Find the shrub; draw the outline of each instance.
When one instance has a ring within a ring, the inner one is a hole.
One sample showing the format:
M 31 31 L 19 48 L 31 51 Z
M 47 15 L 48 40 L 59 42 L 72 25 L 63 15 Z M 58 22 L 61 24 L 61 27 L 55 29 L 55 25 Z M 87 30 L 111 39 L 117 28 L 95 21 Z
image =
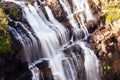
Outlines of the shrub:
M 2 7 L 0 5 L 0 53 L 8 53 L 10 50 L 10 39 L 8 27 L 8 21 L 6 16 L 4 12 L 3 11 Z
M 107 15 L 106 18 L 106 22 L 109 23 L 116 20 L 120 18 L 120 12 L 118 11 L 119 10 L 114 8 L 109 10 Z

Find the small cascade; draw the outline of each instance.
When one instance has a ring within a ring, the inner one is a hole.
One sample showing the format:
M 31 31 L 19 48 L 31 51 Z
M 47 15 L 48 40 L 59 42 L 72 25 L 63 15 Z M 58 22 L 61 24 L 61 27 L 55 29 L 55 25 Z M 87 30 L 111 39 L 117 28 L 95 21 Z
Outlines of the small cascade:
M 15 21 L 10 18 L 9 19 L 10 25 L 9 23 L 9 28 L 12 35 L 20 44 L 22 48 L 19 53 L 23 54 L 22 58 L 23 62 L 27 61 L 29 65 L 29 69 L 30 69 L 33 75 L 32 80 L 100 80 L 98 66 L 99 68 L 98 60 L 92 49 L 87 46 L 90 44 L 83 40 L 86 40 L 89 34 L 87 29 L 86 26 L 85 22 L 90 20 L 94 20 L 94 18 L 90 10 L 87 0 L 71 0 L 72 5 L 71 7 L 70 0 L 57 0 L 61 6 L 61 7 L 67 16 L 68 21 L 71 25 L 72 27 L 72 31 L 68 29 L 65 25 L 57 20 L 54 15 L 51 8 L 45 3 L 48 2 L 52 2 L 52 0 L 43 1 L 41 0 L 34 1 L 34 2 L 33 6 L 30 2 L 26 1 L 18 0 L 3 0 L 7 2 L 12 2 L 18 5 L 20 8 L 22 12 L 22 21 Z M 45 14 L 41 7 L 43 7 L 46 12 Z M 72 35 L 69 34 L 72 33 Z
M 60 35 L 60 38 L 62 42 L 62 44 L 65 44 L 64 42 L 67 42 L 69 38 L 69 34 L 67 33 L 70 32 L 60 23 L 54 17 L 49 7 L 48 6 L 45 6 L 46 13 L 47 12 L 48 16 L 51 23 L 54 24 L 55 28 L 58 28 L 59 31 L 56 32 Z M 56 30 L 57 30 L 57 29 Z M 67 31 L 68 31 L 68 32 Z M 67 38 L 66 38 L 67 37 Z
M 38 43 L 37 37 L 35 36 L 33 31 L 29 29 L 29 27 L 28 26 L 23 24 L 23 23 L 16 21 L 11 21 L 10 20 L 11 24 L 9 27 L 10 30 L 12 34 L 17 41 L 20 41 L 20 44 L 22 47 L 21 53 L 25 53 L 22 55 L 25 55 L 21 57 L 23 57 L 22 60 L 30 62 L 32 62 L 32 61 L 37 59 L 36 55 L 37 56 L 39 57 L 42 55 L 37 55 L 38 51 L 39 51 L 40 45 Z M 11 26 L 12 25 L 14 24 L 14 26 Z M 28 54 L 29 52 L 29 56 Z M 34 56 L 33 54 L 34 52 Z
M 98 66 L 99 67 L 98 61 L 96 56 L 92 50 L 86 46 L 84 42 L 78 42 L 79 45 L 83 50 L 85 61 L 84 63 L 85 67 L 87 80 L 98 80 L 99 79 L 99 75 L 98 77 L 99 74 Z M 95 64 L 97 65 L 94 65 Z M 92 77 L 91 78 L 91 76 L 92 76 Z

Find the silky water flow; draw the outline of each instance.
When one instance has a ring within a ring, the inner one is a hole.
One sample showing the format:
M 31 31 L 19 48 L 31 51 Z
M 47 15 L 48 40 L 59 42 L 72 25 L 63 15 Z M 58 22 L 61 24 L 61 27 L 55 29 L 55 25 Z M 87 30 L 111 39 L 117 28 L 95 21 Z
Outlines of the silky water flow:
M 50 80 L 96 80 L 100 80 L 98 66 L 99 68 L 98 60 L 92 49 L 88 46 L 89 44 L 83 40 L 86 39 L 89 34 L 87 29 L 85 25 L 85 21 L 93 20 L 95 19 L 92 14 L 89 7 L 87 0 L 71 0 L 72 4 L 72 9 L 68 0 L 58 0 L 59 3 L 65 12 L 66 12 L 68 21 L 71 25 L 73 30 L 72 31 L 72 35 L 70 35 L 70 30 L 56 19 L 53 14 L 51 8 L 45 4 L 44 8 L 48 17 L 47 19 L 44 13 L 39 7 L 38 2 L 44 5 L 45 1 L 38 0 L 34 2 L 34 5 L 26 1 L 20 0 L 3 0 L 7 2 L 12 2 L 20 6 L 21 12 L 22 10 L 22 17 L 25 23 L 23 23 L 19 21 L 15 21 L 9 18 L 10 23 L 11 22 L 15 24 L 9 25 L 9 27 L 10 31 L 16 40 L 19 41 L 22 47 L 21 52 L 21 54 L 23 54 L 22 60 L 27 62 L 29 63 L 29 67 L 33 75 L 32 80 L 47 80 L 43 78 L 45 77 L 44 76 L 40 77 L 40 73 L 39 68 L 35 65 L 39 63 L 43 60 L 43 59 L 48 61 L 49 63 L 49 67 L 52 71 L 53 79 L 47 79 Z M 85 12 L 86 18 L 85 17 L 81 12 Z M 47 2 L 51 2 L 53 0 L 47 0 Z M 81 34 L 84 34 L 84 37 L 81 37 Z M 72 46 L 76 46 L 73 49 Z

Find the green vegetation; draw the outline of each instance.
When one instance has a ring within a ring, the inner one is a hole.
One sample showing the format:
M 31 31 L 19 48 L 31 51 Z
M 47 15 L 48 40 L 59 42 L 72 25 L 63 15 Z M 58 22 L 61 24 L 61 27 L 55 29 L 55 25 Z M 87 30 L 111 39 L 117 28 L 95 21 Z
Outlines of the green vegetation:
M 21 21 L 19 20 L 21 20 L 21 16 L 20 9 L 18 5 L 14 4 L 11 3 L 10 5 L 9 3 L 5 9 L 9 12 L 7 13 L 11 15 L 13 19 Z
M 20 13 L 20 9 L 19 11 L 18 6 L 14 5 L 13 4 L 10 8 L 10 10 L 9 10 L 11 15 L 17 19 L 17 20 L 21 18 Z
M 107 11 L 106 20 L 107 23 L 112 23 L 112 22 L 117 20 L 120 19 L 120 0 L 114 1 L 114 0 L 109 2 L 100 0 L 99 2 L 99 0 L 95 0 L 96 6 L 97 4 L 99 8 L 101 8 L 102 12 L 106 13 Z M 100 3 L 100 1 L 101 1 L 101 2 Z M 101 6 L 100 5 L 101 3 Z
M 110 1 L 109 3 L 105 2 L 107 3 L 103 3 L 102 8 L 102 10 L 108 10 L 106 17 L 106 22 L 109 23 L 110 23 L 119 19 L 120 19 L 120 1 Z
M 105 66 L 103 67 L 104 71 L 104 75 L 108 75 L 106 74 L 111 70 L 111 66 Z
M 117 3 L 117 8 L 120 8 L 120 1 L 118 2 Z
M 114 9 L 109 9 L 109 10 L 106 17 L 106 22 L 109 23 L 118 19 L 120 19 L 120 11 L 119 13 L 118 9 L 112 8 Z
M 0 53 L 8 53 L 10 50 L 10 39 L 8 27 L 8 21 L 4 12 L 3 11 L 2 7 L 0 5 Z
M 107 3 L 101 3 L 103 4 L 102 9 L 106 9 L 115 8 L 120 8 L 120 1 L 110 1 L 109 3 L 105 2 Z

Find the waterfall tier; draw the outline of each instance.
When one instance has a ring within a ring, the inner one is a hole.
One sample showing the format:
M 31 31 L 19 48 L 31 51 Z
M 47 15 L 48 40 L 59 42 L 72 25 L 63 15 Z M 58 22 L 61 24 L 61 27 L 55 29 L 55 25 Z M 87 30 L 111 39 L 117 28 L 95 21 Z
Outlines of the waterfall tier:
M 27 1 L 17 0 L 19 1 L 13 0 L 3 0 L 5 1 L 14 3 L 18 5 L 21 11 L 22 19 L 21 21 L 15 20 L 9 16 L 9 27 L 11 34 L 15 40 L 19 42 L 21 48 L 19 51 L 20 54 L 22 54 L 22 59 L 20 59 L 24 62 L 28 62 L 29 66 L 30 69 L 33 75 L 33 80 L 99 80 L 99 69 L 98 60 L 92 49 L 90 47 L 88 42 L 86 42 L 87 39 L 90 34 L 89 33 L 86 27 L 86 21 L 90 21 L 95 20 L 95 19 L 92 14 L 88 4 L 87 0 L 53 0 L 55 1 L 49 0 L 45 1 L 40 0 L 34 1 L 31 5 L 31 3 Z M 54 7 L 53 2 L 55 2 L 60 5 L 57 6 L 59 7 L 53 8 L 57 10 L 57 13 L 53 12 L 54 10 L 51 8 Z M 67 26 L 65 23 L 67 22 Z

